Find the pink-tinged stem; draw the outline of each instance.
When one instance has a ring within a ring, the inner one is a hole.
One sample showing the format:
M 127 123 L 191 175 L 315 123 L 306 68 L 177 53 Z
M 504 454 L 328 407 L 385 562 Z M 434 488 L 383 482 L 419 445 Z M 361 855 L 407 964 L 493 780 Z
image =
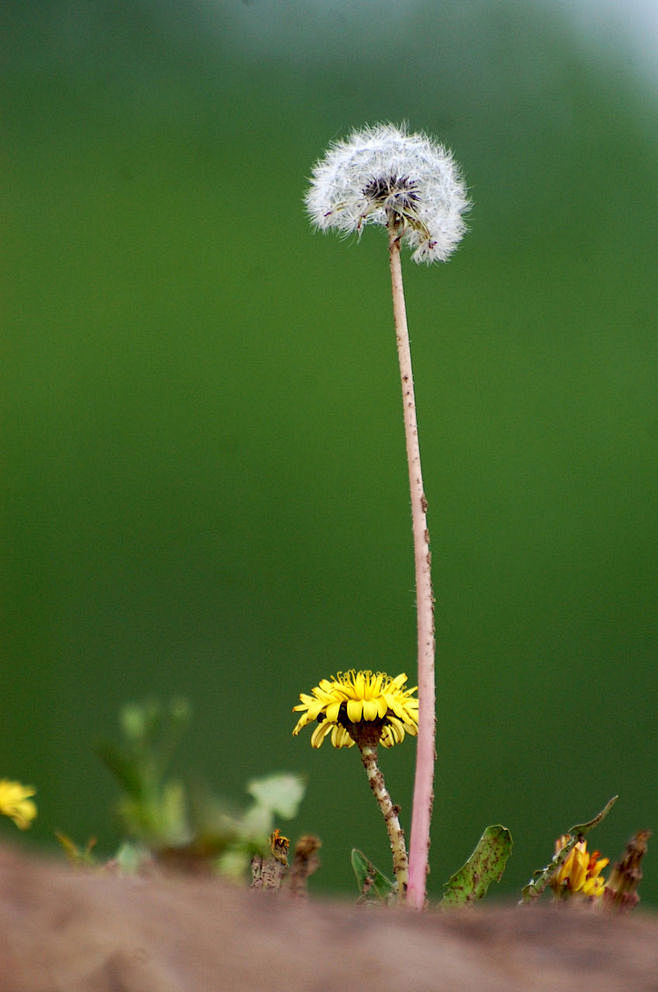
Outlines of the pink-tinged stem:
M 429 533 L 426 520 L 427 502 L 423 488 L 410 348 L 400 258 L 400 240 L 392 226 L 389 232 L 389 249 L 394 318 L 401 380 L 412 515 L 415 569 L 417 619 L 419 720 L 409 853 L 409 878 L 407 892 L 407 905 L 421 910 L 425 902 L 433 795 L 435 752 L 435 649 L 434 600 L 431 579 L 431 561 Z

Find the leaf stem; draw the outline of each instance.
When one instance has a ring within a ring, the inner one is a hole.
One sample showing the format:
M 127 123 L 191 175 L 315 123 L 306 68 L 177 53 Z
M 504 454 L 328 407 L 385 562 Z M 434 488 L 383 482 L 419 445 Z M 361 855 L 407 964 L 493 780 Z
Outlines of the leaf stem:
M 435 754 L 435 649 L 434 600 L 431 578 L 430 540 L 426 517 L 428 506 L 423 487 L 410 347 L 400 259 L 400 239 L 395 224 L 389 223 L 389 251 L 394 318 L 401 382 L 411 503 L 415 569 L 418 651 L 418 680 L 419 720 L 409 856 L 409 882 L 407 892 L 407 904 L 416 909 L 424 907 L 430 840 L 430 826 L 432 813 Z

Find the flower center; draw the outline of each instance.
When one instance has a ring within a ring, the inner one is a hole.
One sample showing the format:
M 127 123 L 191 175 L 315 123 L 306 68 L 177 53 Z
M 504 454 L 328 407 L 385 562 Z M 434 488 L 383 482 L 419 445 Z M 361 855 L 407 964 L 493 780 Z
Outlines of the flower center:
M 398 176 L 393 175 L 386 177 L 379 177 L 371 179 L 362 190 L 364 196 L 376 206 L 384 208 L 388 212 L 404 217 L 415 212 L 419 201 L 416 182 L 407 176 Z
M 381 738 L 382 728 L 388 724 L 387 716 L 370 721 L 362 720 L 355 723 L 350 720 L 347 716 L 347 710 L 346 703 L 342 703 L 340 709 L 336 722 L 348 732 L 357 745 L 366 745 L 376 747 Z M 318 717 L 318 722 L 323 722 L 326 717 L 322 712 Z

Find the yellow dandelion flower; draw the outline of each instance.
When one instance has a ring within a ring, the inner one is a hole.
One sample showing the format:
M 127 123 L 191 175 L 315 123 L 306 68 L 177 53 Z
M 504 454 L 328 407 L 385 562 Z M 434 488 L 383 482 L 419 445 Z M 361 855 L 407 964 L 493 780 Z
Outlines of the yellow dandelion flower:
M 609 858 L 601 858 L 598 850 L 588 853 L 586 840 L 580 840 L 574 846 L 551 880 L 551 886 L 558 897 L 576 894 L 593 899 L 601 897 L 605 886 L 605 879 L 601 876 L 601 872 L 609 863 Z M 569 835 L 564 835 L 556 840 L 555 849 L 557 855 L 571 839 Z
M 329 734 L 333 747 L 352 747 L 355 743 L 355 735 L 361 740 L 366 733 L 373 743 L 381 743 L 388 748 L 403 741 L 406 733 L 416 736 L 418 728 L 418 699 L 413 697 L 417 687 L 405 689 L 407 674 L 401 674 L 393 678 L 381 672 L 375 673 L 369 670 L 358 671 L 341 672 L 329 679 L 322 679 L 311 695 L 300 693 L 301 703 L 292 709 L 303 712 L 293 731 L 294 736 L 310 723 L 318 721 L 311 737 L 311 745 L 318 749 Z
M 24 830 L 28 829 L 37 814 L 37 806 L 30 797 L 34 795 L 36 791 L 33 786 L 25 786 L 18 782 L 0 779 L 0 814 L 10 817 L 19 829 Z

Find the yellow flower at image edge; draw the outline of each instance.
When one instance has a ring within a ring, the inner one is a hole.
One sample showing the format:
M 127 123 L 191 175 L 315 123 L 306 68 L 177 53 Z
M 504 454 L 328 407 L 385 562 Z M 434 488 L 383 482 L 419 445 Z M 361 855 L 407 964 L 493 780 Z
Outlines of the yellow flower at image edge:
M 404 688 L 407 681 L 406 673 L 392 678 L 384 673 L 351 670 L 323 680 L 311 690 L 311 695 L 300 693 L 301 703 L 292 709 L 303 713 L 292 733 L 296 735 L 308 724 L 318 721 L 311 737 L 311 745 L 318 749 L 329 734 L 333 747 L 352 747 L 355 741 L 350 732 L 359 727 L 379 728 L 379 742 L 388 748 L 402 742 L 406 733 L 416 736 L 418 728 L 418 699 L 413 697 L 416 688 Z
M 551 886 L 558 896 L 576 894 L 594 899 L 602 896 L 605 885 L 605 879 L 601 876 L 601 872 L 609 863 L 609 858 L 599 858 L 599 851 L 588 852 L 586 840 L 581 840 L 575 844 L 564 862 L 556 872 L 551 880 Z M 570 839 L 569 835 L 565 835 L 557 839 L 555 846 L 557 854 Z
M 25 786 L 18 782 L 0 779 L 0 813 L 12 819 L 18 828 L 22 830 L 28 829 L 37 814 L 37 807 L 31 797 L 35 795 L 36 791 L 33 786 Z

